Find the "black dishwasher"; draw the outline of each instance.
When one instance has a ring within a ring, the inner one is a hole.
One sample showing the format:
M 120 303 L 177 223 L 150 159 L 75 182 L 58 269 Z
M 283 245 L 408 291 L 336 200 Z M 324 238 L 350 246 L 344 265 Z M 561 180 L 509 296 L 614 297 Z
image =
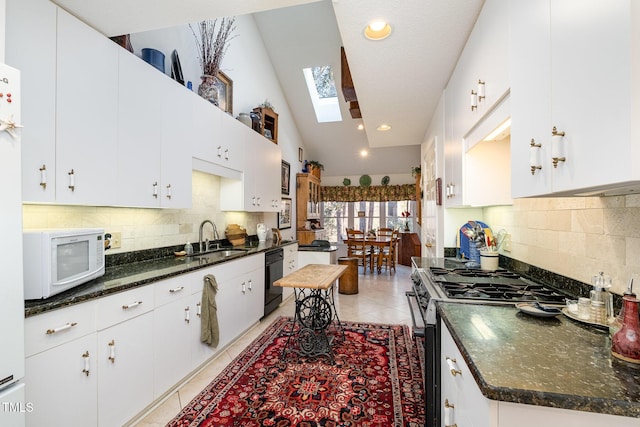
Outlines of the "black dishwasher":
M 274 286 L 273 283 L 283 277 L 283 260 L 284 256 L 282 247 L 265 252 L 265 295 L 264 316 L 266 316 L 278 307 L 282 300 L 282 287 Z

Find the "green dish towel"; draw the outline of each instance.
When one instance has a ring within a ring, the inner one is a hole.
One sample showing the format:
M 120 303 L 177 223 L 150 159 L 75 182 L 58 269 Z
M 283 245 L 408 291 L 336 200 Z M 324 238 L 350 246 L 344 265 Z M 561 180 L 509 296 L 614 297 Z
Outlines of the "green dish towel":
M 217 315 L 217 311 L 216 296 L 218 289 L 217 281 L 214 275 L 208 274 L 204 276 L 204 282 L 201 305 L 201 342 L 207 343 L 210 346 L 217 347 L 219 342 L 219 329 Z

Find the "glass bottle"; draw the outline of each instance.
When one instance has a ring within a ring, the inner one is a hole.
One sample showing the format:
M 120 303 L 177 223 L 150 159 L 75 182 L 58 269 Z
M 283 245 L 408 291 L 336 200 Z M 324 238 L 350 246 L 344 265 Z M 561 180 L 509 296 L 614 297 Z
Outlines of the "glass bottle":
M 611 351 L 612 355 L 617 358 L 635 364 L 640 364 L 640 320 L 638 308 L 640 300 L 627 295 L 623 297 L 624 317 L 621 328 L 613 335 Z

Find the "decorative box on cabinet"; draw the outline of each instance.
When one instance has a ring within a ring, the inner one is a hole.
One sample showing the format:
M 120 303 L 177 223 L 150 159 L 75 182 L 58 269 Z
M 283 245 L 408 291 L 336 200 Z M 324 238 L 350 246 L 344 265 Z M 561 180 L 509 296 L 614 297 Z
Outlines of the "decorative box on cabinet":
M 253 109 L 253 112 L 259 114 L 260 120 L 260 126 L 259 133 L 266 138 L 272 140 L 276 145 L 278 142 L 278 114 L 274 112 L 271 108 L 259 107 Z

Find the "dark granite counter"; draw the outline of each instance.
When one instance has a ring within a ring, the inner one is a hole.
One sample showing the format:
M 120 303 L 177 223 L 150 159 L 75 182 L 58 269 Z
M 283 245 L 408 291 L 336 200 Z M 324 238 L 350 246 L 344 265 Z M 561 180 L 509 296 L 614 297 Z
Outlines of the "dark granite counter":
M 143 251 L 143 255 L 131 256 L 127 254 L 118 254 L 118 258 L 127 261 L 113 265 L 107 259 L 107 267 L 103 276 L 64 292 L 43 300 L 31 300 L 25 301 L 25 318 L 49 311 L 68 306 L 77 304 L 165 279 L 199 269 L 234 260 L 247 256 L 296 243 L 298 241 L 287 241 L 277 245 L 270 241 L 265 242 L 249 241 L 246 245 L 233 248 L 244 250 L 228 257 L 199 257 L 197 253 L 191 257 L 177 257 L 173 255 L 173 249 L 179 250 L 182 248 L 165 248 L 158 250 Z M 139 259 L 151 254 L 155 256 L 150 259 Z
M 640 418 L 640 368 L 630 366 L 613 358 L 610 353 L 610 340 L 608 333 L 575 322 L 561 315 L 553 318 L 535 318 L 519 312 L 513 305 L 505 306 L 438 302 L 438 312 L 450 331 L 484 396 L 495 400 L 625 416 Z M 474 327 L 479 321 L 482 325 L 482 335 L 479 328 Z

